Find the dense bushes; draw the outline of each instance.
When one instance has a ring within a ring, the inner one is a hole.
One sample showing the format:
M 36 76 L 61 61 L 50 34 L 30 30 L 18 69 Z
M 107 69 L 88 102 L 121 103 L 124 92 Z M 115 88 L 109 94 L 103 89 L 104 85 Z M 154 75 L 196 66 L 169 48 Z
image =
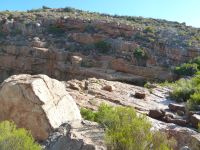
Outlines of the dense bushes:
M 190 97 L 190 95 L 194 93 L 195 89 L 193 88 L 195 88 L 193 83 L 192 80 L 188 79 L 181 79 L 171 84 L 170 85 L 172 89 L 172 92 L 170 92 L 170 97 L 178 102 L 186 102 Z
M 178 102 L 187 102 L 187 105 L 190 110 L 200 110 L 200 57 L 198 57 L 193 59 L 187 63 L 185 63 L 182 65 L 174 69 L 174 72 L 181 77 L 184 76 L 188 76 L 188 78 L 186 79 L 180 79 L 174 83 L 168 84 L 172 89 L 172 91 L 170 93 L 170 97 Z
M 91 110 L 85 109 L 81 109 L 81 113 L 84 119 L 95 121 L 99 123 L 106 128 L 106 132 L 105 139 L 109 150 L 131 150 L 135 149 L 140 150 L 150 149 L 152 146 L 154 150 L 158 150 L 163 149 L 167 150 L 172 148 L 174 144 L 172 141 L 167 139 L 167 136 L 157 132 L 155 133 L 150 131 L 151 125 L 150 123 L 145 116 L 137 114 L 133 108 L 125 107 L 113 107 L 103 104 L 99 107 L 99 108 L 97 112 L 92 112 Z
M 191 76 L 195 74 L 198 70 L 198 65 L 196 64 L 184 63 L 184 64 L 178 67 L 176 67 L 174 71 L 177 75 L 182 76 Z
M 171 91 L 169 96 L 173 99 L 178 102 L 187 102 L 188 109 L 193 110 L 200 110 L 200 57 L 198 57 L 193 59 L 187 63 L 182 64 L 182 65 L 175 68 L 174 71 L 180 77 L 186 77 L 187 75 L 187 78 L 183 78 L 178 80 L 173 83 L 167 83 L 167 86 L 171 87 L 172 91 Z
M 174 71 L 177 75 L 182 76 L 191 76 L 198 72 L 200 69 L 200 57 L 198 57 L 192 60 L 187 63 L 182 64 L 181 66 L 175 67 Z
M 170 92 L 170 97 L 178 102 L 187 102 L 189 109 L 194 110 L 199 110 L 200 102 L 200 75 L 195 75 L 197 76 L 192 77 L 189 79 L 181 79 L 173 83 L 167 85 L 170 86 L 172 88 L 172 92 Z
M 3 150 L 41 150 L 41 147 L 37 144 L 34 141 L 33 137 L 24 129 L 16 129 L 16 127 L 14 123 L 13 122 L 5 121 L 0 123 L 0 149 Z

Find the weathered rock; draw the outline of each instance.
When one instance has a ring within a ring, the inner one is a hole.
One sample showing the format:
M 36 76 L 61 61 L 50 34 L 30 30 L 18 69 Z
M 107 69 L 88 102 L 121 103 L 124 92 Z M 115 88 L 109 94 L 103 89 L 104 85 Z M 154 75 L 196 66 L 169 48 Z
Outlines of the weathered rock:
M 46 140 L 44 144 L 45 150 L 106 150 L 106 147 L 104 141 L 104 129 L 102 128 L 96 123 L 88 121 L 72 121 L 74 122 L 69 122 L 66 124 L 64 124 L 57 129 L 54 133 L 50 135 L 48 139 Z
M 81 89 L 76 83 L 72 84 L 74 83 L 70 83 L 69 86 L 69 88 L 76 90 L 81 91 Z
M 135 96 L 134 94 L 135 98 L 141 99 L 144 99 L 146 95 L 144 92 L 135 92 Z
M 80 33 L 73 33 L 71 36 L 72 39 L 77 42 L 84 44 L 92 44 L 103 40 L 107 37 L 105 35 L 99 34 L 94 34 Z
M 162 110 L 157 109 L 153 110 L 150 110 L 148 116 L 149 114 L 149 117 L 156 119 L 160 119 L 158 120 L 162 119 L 165 115 L 165 112 Z
M 185 115 L 184 111 L 178 110 L 177 113 L 179 116 L 184 116 Z
M 194 150 L 199 150 L 200 148 L 200 134 L 195 134 L 197 135 L 192 135 L 192 141 L 190 145 L 191 149 Z
M 158 130 L 163 131 L 169 134 L 170 137 L 174 137 L 175 138 L 177 142 L 177 146 L 176 149 L 178 150 L 183 147 L 186 146 L 187 146 L 191 149 L 193 150 L 192 147 L 193 143 L 192 138 L 193 140 L 192 136 L 195 135 L 199 134 L 195 131 L 189 128 L 179 126 L 172 123 L 164 123 L 160 121 L 154 119 L 150 119 L 151 123 L 152 121 L 153 128 L 154 130 Z
M 168 119 L 168 123 L 172 123 L 176 124 L 180 126 L 184 126 L 183 127 L 187 125 L 187 121 L 183 119 Z
M 193 127 L 198 128 L 198 124 L 200 123 L 200 115 L 195 114 L 190 117 L 190 121 Z
M 185 106 L 183 105 L 172 103 L 170 103 L 169 106 L 168 106 L 171 111 L 177 112 L 178 110 L 181 111 L 185 112 L 186 110 Z
M 110 85 L 106 85 L 101 89 L 111 92 L 116 89 L 113 87 L 115 86 Z
M 35 75 L 31 76 L 31 75 L 24 74 L 22 75 L 16 75 L 12 76 L 3 82 L 0 88 L 0 121 L 7 120 L 12 120 L 16 123 L 18 127 L 22 127 L 27 129 L 31 131 L 32 135 L 38 140 L 43 140 L 47 138 L 53 129 L 58 128 L 62 124 L 68 121 L 75 120 L 80 120 L 81 118 L 80 112 L 76 104 L 70 95 L 66 92 L 64 84 L 54 79 L 52 79 L 45 75 Z
M 174 116 L 170 114 L 168 114 L 163 117 L 163 121 L 164 121 L 168 123 L 172 123 L 176 124 L 180 126 L 186 126 L 188 124 L 187 120 L 184 119 L 174 118 Z
M 167 112 L 165 115 L 165 117 L 170 118 L 175 118 L 175 115 L 173 113 Z

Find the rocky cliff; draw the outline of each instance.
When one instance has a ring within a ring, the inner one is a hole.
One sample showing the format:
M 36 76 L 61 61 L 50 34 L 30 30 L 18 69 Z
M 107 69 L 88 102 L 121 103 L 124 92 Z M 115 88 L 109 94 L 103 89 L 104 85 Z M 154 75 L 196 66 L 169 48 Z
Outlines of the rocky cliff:
M 61 80 L 72 78 L 98 77 L 110 80 L 116 80 L 136 83 L 140 83 L 141 81 L 159 79 L 163 80 L 168 79 L 172 79 L 173 75 L 170 71 L 171 67 L 179 64 L 199 55 L 200 51 L 199 47 L 200 43 L 200 30 L 175 22 L 169 22 L 164 20 L 160 20 L 131 17 L 111 16 L 103 14 L 93 13 L 86 12 L 69 8 L 62 9 L 45 9 L 33 10 L 26 12 L 0 12 L 0 81 L 13 74 L 26 73 L 35 74 L 42 73 Z

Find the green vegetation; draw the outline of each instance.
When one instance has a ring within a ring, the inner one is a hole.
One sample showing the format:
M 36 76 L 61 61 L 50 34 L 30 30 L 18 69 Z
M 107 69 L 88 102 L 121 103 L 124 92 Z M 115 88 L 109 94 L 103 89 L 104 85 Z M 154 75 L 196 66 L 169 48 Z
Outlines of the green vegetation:
M 187 105 L 190 110 L 200 110 L 200 69 L 200 57 L 198 57 L 193 59 L 187 63 L 182 64 L 182 65 L 175 68 L 174 71 L 175 73 L 181 77 L 184 76 L 190 76 L 187 78 L 179 79 L 179 80 L 172 83 L 168 83 L 164 85 L 171 87 L 172 88 L 172 92 L 170 92 L 170 97 L 176 101 L 179 102 L 187 102 Z
M 184 63 L 184 64 L 175 68 L 174 71 L 177 75 L 182 76 L 191 76 L 195 74 L 198 70 L 198 65 L 196 64 Z
M 155 150 L 168 150 L 172 149 L 175 144 L 174 140 L 169 140 L 167 136 L 167 135 L 164 134 L 159 132 L 154 132 L 150 131 L 151 125 L 150 123 L 144 115 L 140 115 L 136 113 L 134 109 L 129 107 L 112 107 L 105 104 L 101 104 L 97 112 L 94 112 L 90 110 L 86 109 L 81 109 L 81 113 L 84 119 L 95 121 L 99 123 L 104 127 L 106 128 L 106 132 L 105 139 L 109 150 L 131 150 L 135 149 L 140 150 L 150 149 L 151 146 Z
M 200 75 L 195 75 L 195 76 L 188 79 L 181 79 L 172 83 L 168 83 L 167 86 L 171 87 L 172 91 L 171 93 L 170 91 L 170 97 L 174 100 L 178 102 L 187 102 L 187 105 L 190 110 L 199 110 L 200 108 Z
M 134 51 L 134 55 L 136 59 L 143 59 L 147 58 L 147 56 L 144 50 L 145 49 L 140 48 L 136 48 Z
M 82 117 L 86 120 L 88 120 L 98 122 L 96 120 L 96 116 L 97 112 L 95 112 L 89 109 L 83 108 L 81 108 L 81 113 Z
M 135 38 L 131 39 L 141 43 L 148 48 L 152 48 L 153 44 L 163 41 L 164 44 L 168 42 L 167 46 L 177 48 L 177 46 L 186 48 L 191 47 L 200 47 L 200 30 L 197 28 L 189 27 L 184 23 L 172 22 L 164 20 L 159 19 L 145 18 L 141 17 L 123 16 L 103 14 L 92 12 L 84 11 L 68 7 L 60 9 L 52 9 L 46 6 L 41 7 L 43 8 L 30 10 L 26 12 L 14 11 L 13 12 L 9 11 L 4 11 L 0 12 L 0 18 L 5 18 L 6 17 L 10 19 L 17 18 L 20 22 L 24 22 L 26 24 L 33 24 L 42 18 L 46 18 L 51 19 L 59 17 L 68 16 L 69 18 L 87 21 L 89 24 L 98 21 L 102 21 L 109 24 L 116 23 L 120 25 L 127 25 L 132 27 L 137 30 L 137 34 L 131 36 Z M 128 35 L 122 32 L 121 36 L 126 38 L 131 35 Z M 86 31 L 94 32 L 92 28 L 86 28 Z M 29 19 L 23 19 L 27 17 Z
M 76 12 L 76 9 L 70 7 L 66 7 L 62 10 L 65 12 Z
M 101 53 L 108 53 L 109 52 L 111 48 L 111 44 L 106 41 L 100 41 L 96 43 L 95 44 L 95 48 Z
M 188 79 L 181 79 L 173 83 L 169 84 L 168 85 L 172 88 L 172 92 L 170 93 L 170 97 L 178 102 L 186 102 L 194 92 L 195 91 L 194 82 L 193 84 L 192 80 Z
M 174 71 L 177 75 L 182 76 L 191 76 L 198 72 L 200 69 L 200 57 L 198 57 L 192 60 L 187 63 L 182 64 L 182 65 L 175 68 Z
M 149 26 L 147 26 L 144 30 L 145 33 L 154 33 L 155 31 L 155 29 L 153 27 Z
M 39 144 L 35 143 L 33 138 L 30 133 L 29 133 L 24 129 L 21 128 L 19 129 L 18 130 L 13 122 L 5 121 L 0 123 L 0 149 L 3 150 L 41 150 L 41 146 L 40 148 Z

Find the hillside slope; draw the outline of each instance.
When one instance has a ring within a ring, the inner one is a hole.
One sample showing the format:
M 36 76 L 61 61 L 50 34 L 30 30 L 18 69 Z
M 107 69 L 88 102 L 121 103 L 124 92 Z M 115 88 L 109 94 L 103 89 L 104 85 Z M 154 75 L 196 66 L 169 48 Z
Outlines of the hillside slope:
M 161 20 L 140 17 L 118 16 L 112 16 L 104 14 L 91 13 L 70 8 L 58 9 L 54 9 L 42 8 L 44 9 L 33 10 L 26 12 L 0 12 L 0 72 L 1 74 L 0 81 L 12 74 L 21 73 L 29 73 L 34 74 L 43 73 L 55 78 L 64 80 L 70 78 L 82 78 L 94 76 L 111 80 L 117 80 L 137 83 L 141 81 L 158 79 L 164 80 L 173 78 L 173 73 L 170 72 L 170 68 L 193 58 L 200 54 L 200 29 L 187 26 L 183 23 L 172 22 Z

